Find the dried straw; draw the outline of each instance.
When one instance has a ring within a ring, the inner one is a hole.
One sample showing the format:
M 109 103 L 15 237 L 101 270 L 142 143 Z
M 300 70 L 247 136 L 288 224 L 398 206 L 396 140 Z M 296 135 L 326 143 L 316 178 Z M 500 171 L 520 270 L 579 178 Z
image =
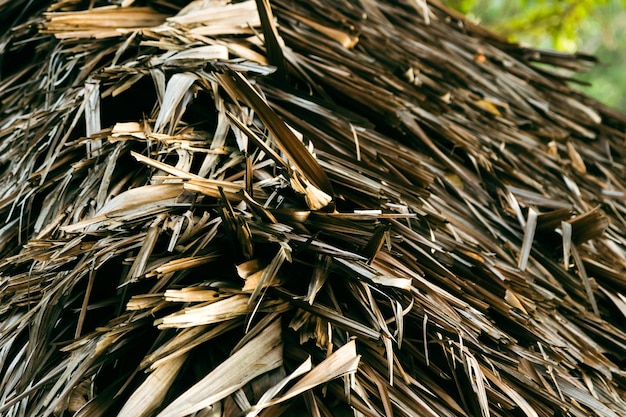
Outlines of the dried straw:
M 422 416 L 626 416 L 626 284 L 626 189 L 625 116 L 573 90 L 574 73 L 594 63 L 594 57 L 537 50 L 509 43 L 434 1 L 150 1 L 0 1 L 2 59 L 0 85 L 0 416 L 254 416 L 305 415 Z

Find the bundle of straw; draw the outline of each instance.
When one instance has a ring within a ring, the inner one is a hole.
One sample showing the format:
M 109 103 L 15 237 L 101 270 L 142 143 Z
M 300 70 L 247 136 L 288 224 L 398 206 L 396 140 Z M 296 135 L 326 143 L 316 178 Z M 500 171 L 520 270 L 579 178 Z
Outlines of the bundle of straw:
M 171 1 L 38 0 L 0 2 L 2 59 L 0 72 L 0 415 L 5 416 L 400 416 L 626 416 L 626 153 L 623 146 L 626 116 L 576 92 L 573 72 L 593 65 L 594 57 L 537 50 L 509 43 L 434 1 L 315 0 Z

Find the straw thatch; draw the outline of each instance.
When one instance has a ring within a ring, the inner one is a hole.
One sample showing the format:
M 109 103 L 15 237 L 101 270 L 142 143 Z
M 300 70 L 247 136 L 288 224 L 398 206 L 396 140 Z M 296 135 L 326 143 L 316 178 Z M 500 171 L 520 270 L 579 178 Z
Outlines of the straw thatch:
M 346 416 L 626 416 L 626 154 L 624 150 L 626 117 L 572 90 L 567 72 L 592 65 L 593 57 L 539 51 L 508 43 L 431 0 L 192 1 L 0 0 L 2 64 L 0 86 L 0 416 Z

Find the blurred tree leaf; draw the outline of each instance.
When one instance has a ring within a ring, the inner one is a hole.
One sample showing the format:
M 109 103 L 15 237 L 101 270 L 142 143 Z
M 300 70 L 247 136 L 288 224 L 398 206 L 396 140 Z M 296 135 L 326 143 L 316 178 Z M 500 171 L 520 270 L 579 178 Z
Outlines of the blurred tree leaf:
M 520 42 L 540 48 L 551 49 L 568 52 L 580 51 L 597 55 L 603 64 L 577 77 L 593 85 L 582 88 L 584 92 L 608 105 L 626 111 L 626 75 L 621 64 L 626 61 L 626 0 L 522 0 L 515 2 L 504 0 L 448 0 L 448 5 L 464 13 L 474 20 L 515 42 Z

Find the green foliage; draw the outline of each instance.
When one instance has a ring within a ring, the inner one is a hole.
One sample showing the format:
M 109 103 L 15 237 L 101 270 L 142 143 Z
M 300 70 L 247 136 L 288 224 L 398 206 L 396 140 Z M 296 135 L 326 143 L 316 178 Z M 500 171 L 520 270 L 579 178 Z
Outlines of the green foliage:
M 475 7 L 477 2 L 476 0 L 451 0 L 447 2 L 449 6 L 463 13 L 467 14 L 472 11 Z
M 477 17 L 485 25 L 510 38 L 531 41 L 542 44 L 548 43 L 557 50 L 572 51 L 577 49 L 581 27 L 587 19 L 593 18 L 611 3 L 616 3 L 610 0 L 524 0 L 513 2 L 502 0 L 491 1 L 485 0 L 460 0 L 449 2 L 452 6 L 464 12 Z M 618 3 L 626 3 L 622 0 Z
M 626 59 L 626 0 L 522 0 L 514 2 L 506 0 L 449 0 L 448 4 L 484 25 L 514 41 L 522 42 L 536 47 L 570 52 L 581 51 L 598 55 L 603 64 L 577 77 L 593 84 L 588 88 L 582 88 L 585 92 L 611 106 L 626 110 L 626 74 L 622 66 Z

